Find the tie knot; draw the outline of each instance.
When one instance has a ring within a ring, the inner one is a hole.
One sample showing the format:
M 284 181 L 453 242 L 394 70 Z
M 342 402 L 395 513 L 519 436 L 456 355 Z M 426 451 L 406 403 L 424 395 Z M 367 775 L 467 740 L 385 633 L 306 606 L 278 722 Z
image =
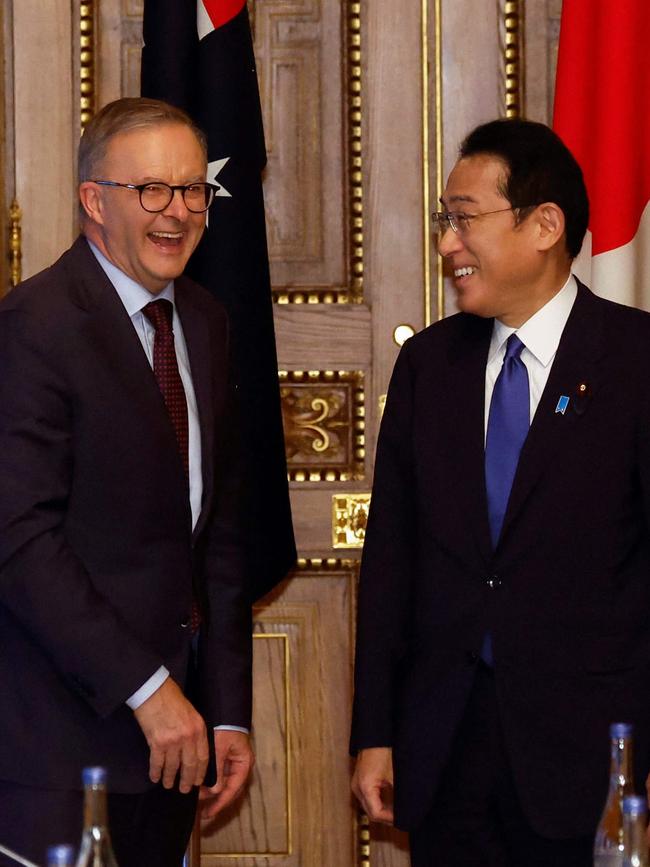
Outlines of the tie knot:
M 143 314 L 147 317 L 154 327 L 156 331 L 164 334 L 168 334 L 172 332 L 173 311 L 173 306 L 172 302 L 166 299 L 158 299 L 149 303 L 142 308 Z
M 514 332 L 508 339 L 506 346 L 506 352 L 504 362 L 510 359 L 517 358 L 519 357 L 524 347 L 523 343 Z

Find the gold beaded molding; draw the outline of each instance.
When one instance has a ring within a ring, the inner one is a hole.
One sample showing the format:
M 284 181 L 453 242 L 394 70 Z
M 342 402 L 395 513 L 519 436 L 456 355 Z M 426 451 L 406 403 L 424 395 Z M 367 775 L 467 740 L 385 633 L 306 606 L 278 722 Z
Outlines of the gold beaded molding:
M 361 22 L 361 3 L 357 0 L 346 0 L 345 5 L 346 22 L 345 33 L 346 46 L 347 118 L 347 160 L 349 221 L 348 236 L 349 258 L 347 286 L 341 288 L 331 287 L 324 289 L 314 287 L 289 291 L 285 288 L 273 290 L 273 300 L 280 304 L 339 304 L 362 303 L 364 270 L 363 251 L 363 197 L 361 124 L 362 118 L 362 105 L 361 82 L 362 75 Z
M 359 564 L 359 560 L 351 558 L 298 558 L 296 566 L 296 571 L 303 572 L 336 572 L 357 571 Z
M 9 229 L 10 278 L 11 287 L 15 287 L 21 281 L 22 240 L 21 223 L 22 213 L 17 200 L 14 198 L 10 207 L 9 216 L 10 220 Z
M 95 112 L 95 4 L 92 0 L 80 3 L 80 125 L 82 134 Z
M 363 299 L 363 217 L 362 160 L 361 124 L 362 118 L 361 73 L 361 3 L 352 1 L 348 5 L 348 79 L 349 83 L 348 104 L 349 146 L 350 222 L 350 267 L 351 271 L 349 281 L 350 297 L 340 300 L 360 303 Z
M 503 7 L 503 62 L 505 77 L 505 117 L 510 118 L 517 118 L 523 116 L 525 95 L 524 86 L 524 38 L 525 0 L 505 0 Z
M 358 863 L 359 867 L 370 867 L 370 823 L 367 815 L 359 810 L 358 817 Z

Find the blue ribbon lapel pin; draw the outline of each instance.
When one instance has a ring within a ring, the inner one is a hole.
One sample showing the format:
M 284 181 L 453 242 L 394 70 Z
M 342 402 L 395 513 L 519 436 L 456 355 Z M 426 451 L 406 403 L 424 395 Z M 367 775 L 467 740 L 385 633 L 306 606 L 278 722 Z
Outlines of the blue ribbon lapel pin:
M 556 406 L 555 411 L 556 415 L 558 413 L 564 415 L 569 404 L 570 398 L 565 395 L 561 395 Z

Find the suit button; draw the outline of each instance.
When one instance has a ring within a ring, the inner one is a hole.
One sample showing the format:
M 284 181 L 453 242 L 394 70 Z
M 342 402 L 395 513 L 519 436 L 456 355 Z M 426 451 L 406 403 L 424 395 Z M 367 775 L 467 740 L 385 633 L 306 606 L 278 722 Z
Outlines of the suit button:
M 468 665 L 473 665 L 477 663 L 480 657 L 477 652 L 472 650 L 466 653 L 466 661 Z
M 485 582 L 489 589 L 495 589 L 501 586 L 502 582 L 498 575 L 493 575 L 486 578 Z

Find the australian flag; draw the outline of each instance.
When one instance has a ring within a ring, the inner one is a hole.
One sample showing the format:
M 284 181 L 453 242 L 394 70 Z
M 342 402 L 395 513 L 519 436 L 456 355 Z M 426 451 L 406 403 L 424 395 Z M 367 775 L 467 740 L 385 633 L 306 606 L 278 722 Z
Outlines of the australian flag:
M 280 405 L 261 174 L 267 160 L 251 31 L 245 0 L 145 0 L 141 95 L 164 100 L 183 108 L 208 135 L 208 179 L 220 188 L 209 213 L 207 229 L 187 268 L 187 273 L 213 293 L 224 305 L 230 315 L 234 370 L 240 396 L 242 436 L 247 477 L 245 487 L 251 550 L 255 560 L 254 597 L 263 595 L 288 573 L 296 557 L 290 509 Z

